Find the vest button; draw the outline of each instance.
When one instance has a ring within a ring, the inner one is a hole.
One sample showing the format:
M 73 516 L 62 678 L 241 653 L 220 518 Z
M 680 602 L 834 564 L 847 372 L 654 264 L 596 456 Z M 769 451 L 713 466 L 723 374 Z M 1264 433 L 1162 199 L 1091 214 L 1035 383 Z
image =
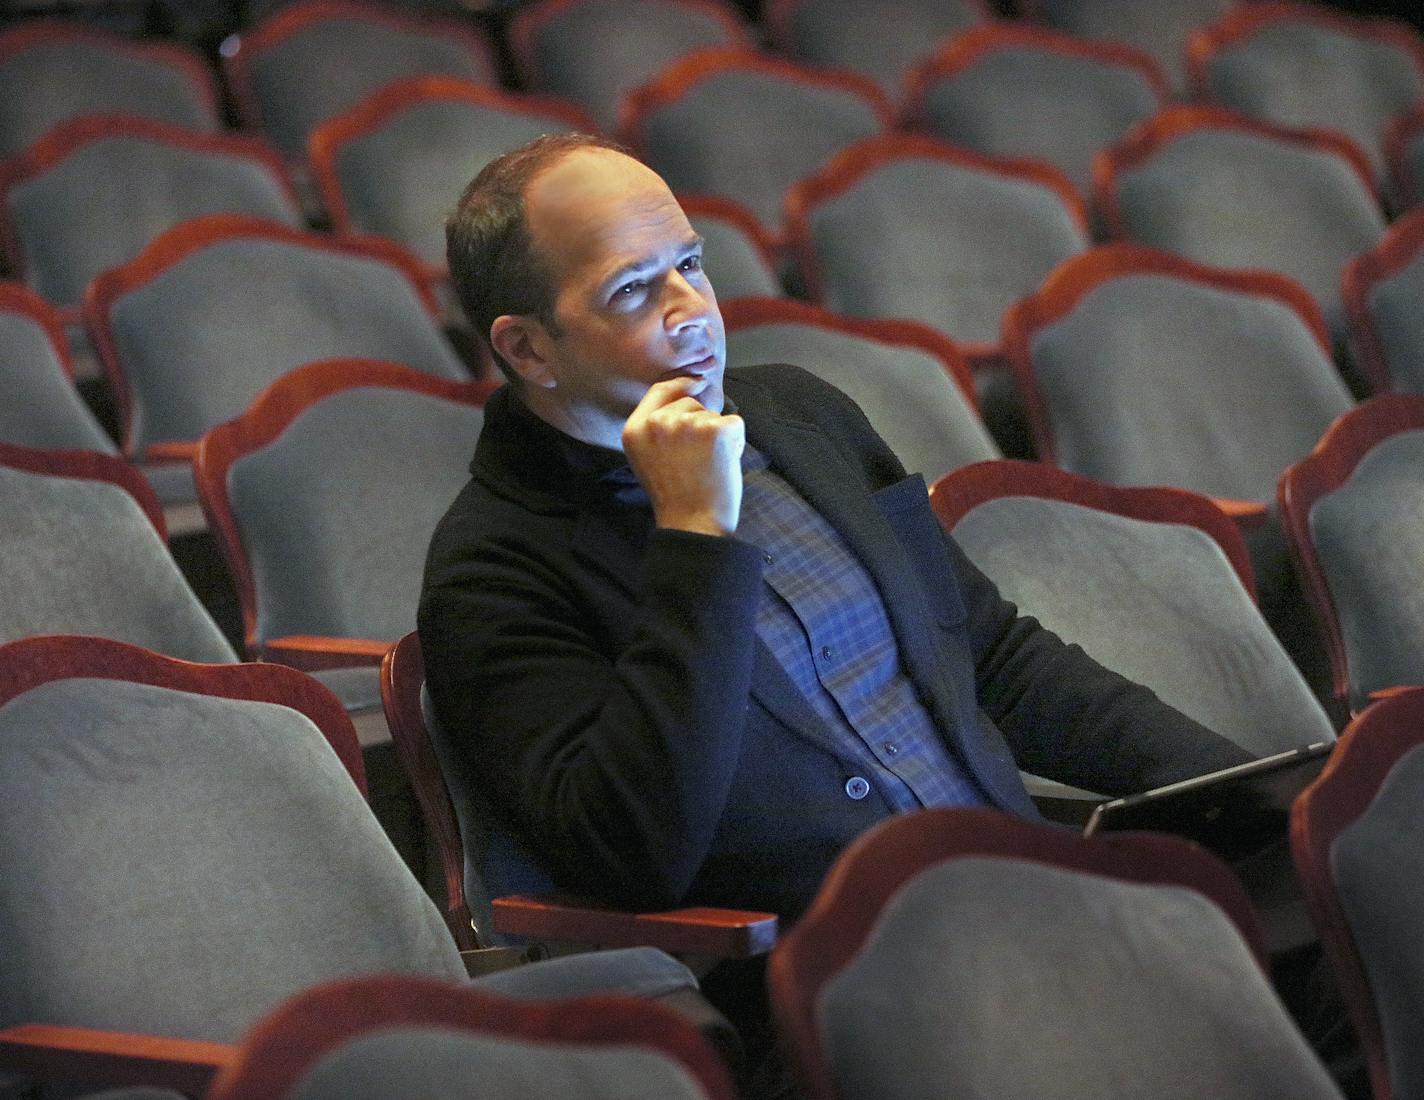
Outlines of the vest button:
M 865 778 L 858 776 L 853 776 L 845 782 L 845 791 L 848 797 L 857 801 L 865 798 L 870 793 L 870 785 Z

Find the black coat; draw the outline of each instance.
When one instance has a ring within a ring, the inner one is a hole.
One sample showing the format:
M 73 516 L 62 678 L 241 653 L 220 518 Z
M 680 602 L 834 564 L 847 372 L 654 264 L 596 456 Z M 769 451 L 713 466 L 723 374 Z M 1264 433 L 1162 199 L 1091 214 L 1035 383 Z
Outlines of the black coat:
M 653 529 L 650 511 L 602 474 L 622 457 L 572 440 L 535 418 L 503 390 L 490 401 L 468 484 L 444 518 L 431 543 L 419 620 L 429 688 L 440 722 L 500 818 L 562 887 L 632 907 L 714 904 L 796 915 L 808 904 L 833 858 L 856 836 L 892 812 L 878 791 L 854 800 L 846 788 L 853 772 L 754 631 L 763 564 L 759 549 L 736 539 Z M 923 479 L 906 472 L 848 397 L 796 367 L 762 366 L 728 371 L 725 390 L 773 468 L 835 527 L 875 580 L 887 607 L 906 671 L 952 750 L 999 809 L 1033 815 L 1017 769 L 1108 793 L 1131 792 L 1243 761 L 1242 751 L 1095 662 L 1016 610 L 943 532 L 929 508 Z

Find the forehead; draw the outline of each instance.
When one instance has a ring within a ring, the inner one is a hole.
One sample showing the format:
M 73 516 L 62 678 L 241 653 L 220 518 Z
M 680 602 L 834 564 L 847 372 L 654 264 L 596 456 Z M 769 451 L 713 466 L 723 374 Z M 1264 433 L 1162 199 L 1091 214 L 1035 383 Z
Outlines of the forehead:
M 607 149 L 578 149 L 532 180 L 525 194 L 525 216 L 533 242 L 559 286 L 597 282 L 628 263 L 661 258 L 685 246 L 695 233 L 669 188 L 655 172 L 633 159 Z

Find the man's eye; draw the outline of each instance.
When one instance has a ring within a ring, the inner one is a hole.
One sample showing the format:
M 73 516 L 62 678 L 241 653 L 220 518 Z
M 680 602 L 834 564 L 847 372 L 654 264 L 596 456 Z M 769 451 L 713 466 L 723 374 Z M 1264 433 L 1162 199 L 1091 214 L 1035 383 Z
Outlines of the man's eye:
M 701 270 L 702 266 L 702 256 L 698 254 L 688 256 L 679 263 L 680 270 L 685 271 L 694 271 Z
M 615 292 L 615 298 L 626 298 L 634 295 L 645 287 L 646 283 L 642 281 L 635 281 L 620 286 Z

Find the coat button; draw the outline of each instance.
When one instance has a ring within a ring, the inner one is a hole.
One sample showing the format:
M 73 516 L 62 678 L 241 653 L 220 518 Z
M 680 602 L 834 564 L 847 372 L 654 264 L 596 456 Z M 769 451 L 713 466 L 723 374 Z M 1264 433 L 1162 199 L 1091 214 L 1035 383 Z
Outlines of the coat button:
M 858 776 L 853 776 L 845 782 L 845 793 L 853 800 L 862 800 L 870 793 L 870 785 L 865 778 Z

